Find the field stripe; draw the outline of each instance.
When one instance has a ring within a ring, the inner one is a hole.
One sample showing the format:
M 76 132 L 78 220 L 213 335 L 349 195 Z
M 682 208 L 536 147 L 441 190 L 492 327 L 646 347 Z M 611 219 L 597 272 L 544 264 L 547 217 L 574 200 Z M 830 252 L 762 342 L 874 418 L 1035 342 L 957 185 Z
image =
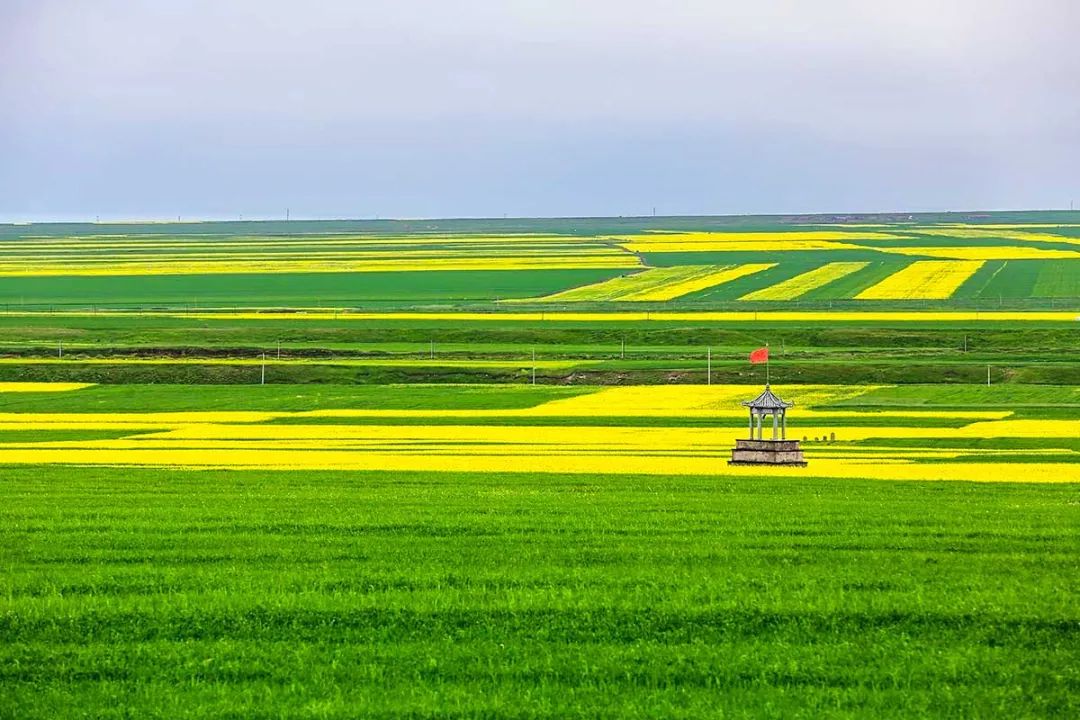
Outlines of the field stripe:
M 612 253 L 607 255 L 543 255 L 515 257 L 487 256 L 429 259 L 425 258 L 411 259 L 405 254 L 398 255 L 397 259 L 276 260 L 268 255 L 257 261 L 212 260 L 192 262 L 154 262 L 132 263 L 109 261 L 93 264 L 57 263 L 52 265 L 7 263 L 0 262 L 0 277 L 37 277 L 251 274 L 340 273 L 509 270 L 586 269 L 614 269 L 640 267 L 640 259 L 630 254 Z
M 1080 311 L 757 311 L 651 311 L 575 312 L 571 311 L 485 312 L 353 312 L 324 308 L 289 312 L 277 310 L 224 311 L 219 312 L 155 311 L 0 311 L 0 317 L 161 317 L 227 321 L 248 320 L 283 321 L 360 321 L 427 322 L 434 321 L 457 322 L 627 322 L 634 321 L 747 323 L 766 322 L 849 322 L 853 323 L 888 322 L 1043 322 L 1080 324 Z
M 690 265 L 656 268 L 561 292 L 538 299 L 547 302 L 611 301 L 668 301 L 704 289 L 716 286 L 773 267 L 776 263 L 758 263 L 734 266 L 720 265 Z
M 743 277 L 774 267 L 777 263 L 753 263 L 733 267 L 714 269 L 709 272 L 684 280 L 627 295 L 617 299 L 625 301 L 667 301 L 709 288 L 724 284 Z
M 750 293 L 738 299 L 743 300 L 786 300 L 798 298 L 812 290 L 821 287 L 860 270 L 868 266 L 870 262 L 833 262 L 796 276 L 771 286 Z
M 608 280 L 563 291 L 539 299 L 544 301 L 565 302 L 588 301 L 606 301 L 623 299 L 625 295 L 681 281 L 709 271 L 715 266 L 701 265 L 688 265 L 646 269 L 642 272 L 618 277 Z
M 889 276 L 880 282 L 860 292 L 855 298 L 862 300 L 931 299 L 948 299 L 970 277 L 982 267 L 984 261 L 918 261 Z

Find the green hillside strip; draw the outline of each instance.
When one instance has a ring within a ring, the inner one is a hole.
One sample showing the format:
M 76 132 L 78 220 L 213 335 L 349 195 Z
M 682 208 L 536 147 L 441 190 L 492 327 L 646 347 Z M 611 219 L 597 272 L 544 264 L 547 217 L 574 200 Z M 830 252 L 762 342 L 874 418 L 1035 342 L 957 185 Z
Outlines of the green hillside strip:
M 117 430 L 99 429 L 42 429 L 29 428 L 25 429 L 0 429 L 0 443 L 9 444 L 101 440 L 116 439 L 136 435 L 142 432 L 156 432 L 160 429 L 147 428 L 143 431 L 128 429 Z
M 1080 298 L 1080 260 L 1053 260 L 1041 262 L 1031 294 L 1036 297 L 1059 298 Z
M 958 409 L 1005 409 L 1023 406 L 1080 406 L 1080 387 L 1065 385 L 1044 385 L 1036 386 L 1002 385 L 990 386 L 969 384 L 971 385 L 913 385 L 877 388 L 850 399 L 820 406 L 824 408 L 847 408 L 880 407 L 884 408 L 911 407 Z
M 189 385 L 133 385 L 98 386 L 62 393 L 0 393 L 0 412 L 67 413 L 171 412 L 178 411 L 301 411 L 332 408 L 407 409 L 495 409 L 528 408 L 556 399 L 573 397 L 594 392 L 597 388 L 508 385 L 456 386 L 449 393 L 447 385 L 268 385 L 264 386 L 204 385 L 195 390 Z
M 1062 261 L 1032 260 L 1011 260 L 1002 262 L 983 284 L 977 295 L 989 299 L 1006 299 L 1031 297 L 1038 277 L 1045 263 Z M 1080 261 L 1073 264 L 1080 272 Z
M 0 284 L 0 309 L 9 310 L 71 306 L 84 307 L 176 307 L 193 309 L 217 306 L 324 306 L 375 303 L 391 304 L 412 301 L 456 302 L 526 297 L 551 293 L 578 285 L 601 281 L 623 274 L 625 270 L 584 269 L 522 270 L 278 274 L 51 277 L 5 277 Z
M 974 273 L 963 282 L 953 293 L 952 298 L 958 299 L 963 298 L 974 298 L 983 297 L 989 285 L 995 281 L 998 275 L 1005 271 L 1009 264 L 1017 261 L 993 260 L 988 260 Z M 984 297 L 993 297 L 988 294 Z

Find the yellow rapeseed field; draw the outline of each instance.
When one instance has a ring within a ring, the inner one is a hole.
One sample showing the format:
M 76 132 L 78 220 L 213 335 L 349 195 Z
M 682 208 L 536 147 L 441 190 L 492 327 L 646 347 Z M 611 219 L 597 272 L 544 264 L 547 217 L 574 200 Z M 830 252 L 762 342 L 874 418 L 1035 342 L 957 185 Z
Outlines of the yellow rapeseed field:
M 838 443 L 807 443 L 808 469 L 726 466 L 733 440 L 746 434 L 741 422 L 724 427 L 665 426 L 664 418 L 742 416 L 738 402 L 757 392 L 755 387 L 723 386 L 617 387 L 515 410 L 369 410 L 348 408 L 293 412 L 0 413 L 0 430 L 132 430 L 125 438 L 39 441 L 0 440 L 0 464 L 51 464 L 315 470 L 383 470 L 653 474 L 690 474 L 753 479 L 764 474 L 893 480 L 1035 481 L 1080 481 L 1080 465 L 1062 461 L 1071 450 L 989 450 L 957 447 L 893 448 L 874 439 L 907 438 L 1076 438 L 1077 421 L 1012 419 L 1003 411 L 926 411 L 915 408 L 870 413 L 879 420 L 874 426 L 860 423 L 867 411 L 816 409 L 809 406 L 852 399 L 876 387 L 793 386 L 776 389 L 799 404 L 789 424 L 790 436 L 837 437 Z M 454 425 L 415 422 L 424 417 L 488 418 L 497 413 L 506 419 L 503 423 Z M 581 418 L 579 422 L 563 425 L 513 424 L 514 416 Z M 592 422 L 590 418 L 655 417 L 655 424 L 623 426 Z M 967 423 L 958 428 L 926 427 L 922 417 L 950 417 Z M 378 424 L 350 424 L 346 419 L 361 414 L 386 418 Z M 410 423 L 393 424 L 392 417 L 410 417 Z M 1023 462 L 1009 462 L 1016 453 L 1025 457 Z M 304 424 L 304 417 L 319 419 L 317 424 Z
M 1080 227 L 1076 225 L 1048 225 L 1044 224 L 1016 225 L 994 225 L 964 226 L 959 225 L 928 228 L 916 228 L 915 231 L 922 235 L 971 239 L 1006 239 L 1037 243 L 1080 244 L 1080 238 L 1073 236 L 1061 235 L 1045 232 L 1031 232 L 1028 228 L 1065 228 Z
M 856 295 L 856 299 L 871 300 L 916 299 L 948 299 L 972 275 L 983 265 L 983 261 L 918 261 L 902 269 Z
M 1044 259 L 1071 259 L 1080 258 L 1080 251 L 1030 246 L 942 246 L 940 247 L 903 247 L 875 248 L 883 252 L 911 256 L 925 256 L 961 260 L 981 260 Z
M 716 266 L 685 265 L 668 267 L 652 268 L 634 274 L 621 276 L 604 281 L 567 290 L 543 297 L 538 300 L 556 302 L 599 301 L 620 300 L 633 293 L 667 284 L 680 282 L 684 279 L 707 273 Z
M 622 276 L 605 281 L 568 290 L 532 300 L 553 302 L 604 301 L 667 301 L 701 290 L 720 285 L 745 276 L 773 267 L 776 263 L 759 263 L 731 266 L 703 265 L 689 265 L 655 268 L 631 275 Z
M 585 454 L 555 454 L 546 447 L 528 453 L 470 454 L 466 449 L 444 454 L 425 449 L 361 452 L 351 449 L 244 448 L 240 447 L 211 448 L 193 447 L 176 449 L 158 448 L 32 447 L 0 448 L 0 456 L 5 464 L 43 464 L 156 466 L 178 468 L 413 471 L 438 472 L 537 472 L 566 474 L 697 475 L 754 479 L 762 476 L 821 477 L 863 479 L 988 482 L 1077 482 L 1076 463 L 1035 462 L 1017 463 L 960 462 L 953 460 L 942 462 L 903 460 L 824 458 L 812 460 L 812 468 L 727 467 L 718 447 L 716 455 L 682 457 L 654 453 L 614 457 L 608 452 Z
M 868 266 L 870 262 L 833 262 L 765 288 L 741 296 L 740 300 L 786 300 L 795 299 L 814 289 L 821 287 L 860 270 Z
M 671 283 L 637 291 L 624 296 L 620 299 L 626 301 L 667 301 L 702 290 L 721 285 L 752 274 L 774 267 L 776 263 L 753 263 L 730 267 L 714 267 L 706 272 Z
M 827 241 L 841 241 L 863 239 L 883 239 L 887 240 L 900 239 L 904 237 L 891 233 L 878 232 L 808 231 L 800 230 L 787 232 L 765 231 L 739 232 L 695 232 L 655 231 L 640 235 L 618 236 L 619 241 L 635 241 L 639 239 L 646 239 L 651 242 L 700 242 L 711 243 L 717 241 L 723 241 L 729 243 L 753 243 L 778 240 L 795 243 Z

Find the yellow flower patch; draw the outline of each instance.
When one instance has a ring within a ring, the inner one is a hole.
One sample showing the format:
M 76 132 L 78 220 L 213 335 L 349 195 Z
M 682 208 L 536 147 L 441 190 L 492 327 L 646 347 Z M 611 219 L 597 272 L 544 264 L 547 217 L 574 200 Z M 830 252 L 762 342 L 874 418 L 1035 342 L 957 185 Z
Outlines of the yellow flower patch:
M 668 301 L 701 290 L 720 285 L 772 267 L 776 263 L 761 263 L 732 266 L 698 265 L 653 268 L 637 274 L 618 277 L 602 282 L 568 290 L 544 297 L 538 300 L 553 302 L 602 301 Z
M 918 261 L 902 269 L 856 295 L 856 299 L 869 300 L 917 299 L 948 299 L 972 275 L 982 266 L 983 261 Z
M 0 393 L 39 393 L 66 392 L 91 387 L 92 383 L 37 382 L 36 382 L 0 382 Z
M 752 292 L 739 298 L 746 301 L 783 300 L 795 299 L 809 292 L 862 269 L 870 264 L 866 262 L 834 262 L 788 279 L 775 285 Z
M 910 256 L 926 256 L 960 260 L 980 260 L 1045 259 L 1071 259 L 1080 258 L 1080 251 L 1028 246 L 943 246 L 941 247 L 892 247 L 875 249 L 886 253 Z

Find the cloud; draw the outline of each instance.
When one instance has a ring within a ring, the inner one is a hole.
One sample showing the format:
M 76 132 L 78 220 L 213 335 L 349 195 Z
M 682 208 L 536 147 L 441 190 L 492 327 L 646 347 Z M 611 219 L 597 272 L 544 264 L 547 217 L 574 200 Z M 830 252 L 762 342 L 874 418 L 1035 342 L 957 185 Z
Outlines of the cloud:
M 364 189 L 401 214 L 491 212 L 510 203 L 508 187 L 531 195 L 514 203 L 536 212 L 613 212 L 619 196 L 662 195 L 689 211 L 736 211 L 838 209 L 844 203 L 976 202 L 1014 204 L 1062 199 L 1061 152 L 1075 164 L 1078 152 L 1068 140 L 1080 118 L 1080 96 L 1067 90 L 1080 74 L 1080 56 L 1071 36 L 1080 19 L 1076 2 L 976 0 L 885 2 L 724 2 L 702 0 L 382 2 L 251 0 L 133 3 L 120 0 L 6 0 L 0 7 L 0 94 L 9 111 L 0 116 L 0 148 L 12 161 L 0 169 L 0 212 L 77 212 L 91 202 L 122 206 L 125 189 L 156 207 L 181 196 L 198 211 L 224 201 L 280 206 L 287 191 L 325 209 L 347 204 L 345 159 L 389 184 Z M 742 175 L 761 179 L 755 196 L 732 203 L 709 202 L 721 194 L 709 163 L 726 159 L 728 183 Z M 810 156 L 835 168 L 812 168 L 814 177 L 834 187 L 790 208 L 789 172 L 806 172 Z M 453 204 L 425 179 L 459 162 L 486 167 L 487 176 L 461 172 Z M 270 186 L 263 169 L 276 154 L 278 175 L 308 177 L 308 189 Z M 220 188 L 218 199 L 199 196 L 208 177 L 224 171 L 247 190 Z M 602 171 L 601 162 L 666 179 L 664 187 L 636 190 L 650 181 Z M 1006 177 L 1019 171 L 1046 175 L 1009 198 Z M 557 190 L 516 176 L 546 168 Z M 942 157 L 969 165 L 971 175 L 939 172 Z M 67 166 L 68 185 L 47 181 Z M 653 157 L 647 147 L 664 147 L 666 155 Z M 569 153 L 554 169 L 551 154 Z M 651 165 L 625 159 L 650 156 Z

